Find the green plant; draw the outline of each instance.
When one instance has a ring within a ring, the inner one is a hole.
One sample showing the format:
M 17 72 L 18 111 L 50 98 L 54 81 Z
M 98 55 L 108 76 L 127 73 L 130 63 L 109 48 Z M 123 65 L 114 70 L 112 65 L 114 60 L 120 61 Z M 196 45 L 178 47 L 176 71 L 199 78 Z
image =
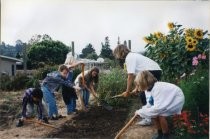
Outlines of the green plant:
M 185 73 L 185 74 L 189 75 L 192 71 L 194 68 L 196 61 L 192 58 L 199 55 L 203 55 L 203 57 L 205 57 L 200 64 L 205 64 L 208 68 L 209 39 L 204 36 L 208 33 L 207 32 L 206 30 L 204 33 L 202 29 L 190 29 L 180 28 L 183 26 L 174 23 L 170 23 L 168 24 L 170 31 L 165 36 L 162 32 L 157 32 L 146 37 L 143 39 L 146 41 L 147 45 L 145 46 L 146 50 L 145 55 L 156 61 L 160 66 L 163 70 L 163 74 L 162 79 L 167 81 L 174 82 L 178 79 L 180 79 L 180 76 Z
M 185 100 L 184 109 L 191 110 L 189 111 L 195 112 L 199 110 L 199 111 L 204 113 L 208 113 L 209 109 L 209 70 L 207 69 L 198 68 L 191 76 L 187 77 L 179 82 L 179 84 L 178 84 L 183 91 L 183 92 L 185 96 Z
M 125 72 L 123 70 L 117 69 L 113 69 L 108 73 L 104 73 L 100 74 L 99 82 L 97 90 L 98 94 L 99 92 L 99 97 L 100 99 L 104 99 L 106 101 L 110 104 L 112 105 L 119 106 L 126 105 L 129 101 L 130 100 L 122 98 L 120 99 L 110 99 L 111 97 L 120 93 L 121 93 L 126 90 L 126 80 L 127 76 Z
M 11 87 L 11 80 L 9 76 L 10 75 L 2 75 L 0 79 L 0 89 L 3 90 L 9 90 Z
M 34 76 L 35 76 L 36 79 L 43 80 L 46 76 L 47 74 L 53 71 L 59 70 L 58 69 L 58 65 L 52 66 L 46 65 L 45 67 L 41 68 L 38 69 Z

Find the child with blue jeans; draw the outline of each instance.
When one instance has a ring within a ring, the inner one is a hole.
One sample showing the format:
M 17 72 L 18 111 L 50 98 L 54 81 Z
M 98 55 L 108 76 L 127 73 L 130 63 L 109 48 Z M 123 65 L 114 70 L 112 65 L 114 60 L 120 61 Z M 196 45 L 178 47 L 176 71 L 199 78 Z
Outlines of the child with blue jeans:
M 57 71 L 52 72 L 47 74 L 47 76 L 43 81 L 41 87 L 41 88 L 43 92 L 43 96 L 44 100 L 46 103 L 48 107 L 48 116 L 49 116 L 51 120 L 56 120 L 60 117 L 58 117 L 58 112 L 56 103 L 55 99 L 55 95 L 54 93 L 57 88 L 61 85 L 63 85 L 67 87 L 70 87 L 76 89 L 80 89 L 79 87 L 75 87 L 73 83 L 71 81 L 67 80 L 66 81 L 69 70 L 68 67 L 64 65 L 60 65 L 62 66 L 59 66 L 59 70 Z
M 84 85 L 82 81 L 83 76 L 82 78 L 82 73 L 78 75 L 76 79 L 75 78 L 75 82 L 76 86 L 80 87 L 82 89 L 78 92 L 80 99 L 82 108 L 84 111 L 88 111 L 88 106 L 89 108 L 88 104 L 89 102 L 90 92 L 97 100 L 97 95 L 94 88 L 94 84 L 97 83 L 98 83 L 99 73 L 99 69 L 95 67 L 90 70 L 85 71 L 84 74 Z

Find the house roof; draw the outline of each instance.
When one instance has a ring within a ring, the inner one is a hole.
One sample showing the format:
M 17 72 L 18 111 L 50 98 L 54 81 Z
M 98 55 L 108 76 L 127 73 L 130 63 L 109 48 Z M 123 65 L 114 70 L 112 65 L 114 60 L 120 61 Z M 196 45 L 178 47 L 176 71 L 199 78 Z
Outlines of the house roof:
M 5 59 L 11 60 L 12 61 L 23 62 L 23 60 L 12 57 L 11 57 L 0 55 L 0 58 Z

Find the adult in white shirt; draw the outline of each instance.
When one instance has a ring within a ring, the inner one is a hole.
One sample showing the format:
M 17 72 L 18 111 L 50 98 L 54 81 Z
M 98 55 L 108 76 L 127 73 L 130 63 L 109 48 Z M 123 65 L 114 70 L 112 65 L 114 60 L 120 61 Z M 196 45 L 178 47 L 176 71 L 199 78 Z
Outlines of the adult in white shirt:
M 173 84 L 165 82 L 158 82 L 156 78 L 149 72 L 147 71 L 143 71 L 138 73 L 136 77 L 135 82 L 139 89 L 143 91 L 148 90 L 149 87 L 151 90 L 151 96 L 153 97 L 154 101 L 154 105 L 153 105 L 149 107 L 142 107 L 141 109 L 137 110 L 135 114 L 139 115 L 143 118 L 154 118 L 156 127 L 157 127 L 158 133 L 158 135 L 154 138 L 158 139 L 160 138 L 169 139 L 169 133 L 168 124 L 166 118 L 168 116 L 176 114 L 181 114 L 181 111 L 184 104 L 184 96 L 182 90 L 177 86 Z
M 115 48 L 114 53 L 114 55 L 116 59 L 118 59 L 122 61 L 124 60 L 126 65 L 127 75 L 128 73 L 127 82 L 127 87 L 126 91 L 121 94 L 125 97 L 129 96 L 131 91 L 131 87 L 135 77 L 135 75 L 141 71 L 147 70 L 153 74 L 157 79 L 158 80 L 160 80 L 161 76 L 161 69 L 159 65 L 154 61 L 153 60 L 138 53 L 129 52 L 131 51 L 124 45 L 119 45 Z M 145 94 L 145 92 L 141 92 L 140 95 L 141 100 L 143 105 L 145 105 L 147 104 L 147 100 Z M 151 123 L 151 119 L 142 119 L 144 120 L 139 123 L 141 125 L 150 125 Z M 136 88 L 131 92 L 137 92 L 137 88 Z

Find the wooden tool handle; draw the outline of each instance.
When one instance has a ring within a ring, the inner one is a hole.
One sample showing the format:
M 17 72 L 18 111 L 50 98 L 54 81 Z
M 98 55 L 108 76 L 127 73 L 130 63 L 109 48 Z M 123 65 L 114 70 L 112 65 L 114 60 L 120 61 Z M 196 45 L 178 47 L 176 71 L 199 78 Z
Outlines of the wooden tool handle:
M 115 137 L 114 139 L 119 139 L 119 138 L 126 129 L 130 126 L 137 116 L 136 113 L 130 120 L 120 131 Z
M 40 122 L 36 120 L 25 119 L 27 120 L 24 121 L 28 122 L 35 123 L 49 127 L 53 128 L 58 129 L 58 128 L 52 125 L 41 122 Z
M 116 98 L 123 97 L 123 95 L 121 94 L 117 95 L 116 95 L 110 98 Z
M 82 64 L 82 85 L 86 84 L 85 83 L 84 76 L 84 66 L 86 65 Z

